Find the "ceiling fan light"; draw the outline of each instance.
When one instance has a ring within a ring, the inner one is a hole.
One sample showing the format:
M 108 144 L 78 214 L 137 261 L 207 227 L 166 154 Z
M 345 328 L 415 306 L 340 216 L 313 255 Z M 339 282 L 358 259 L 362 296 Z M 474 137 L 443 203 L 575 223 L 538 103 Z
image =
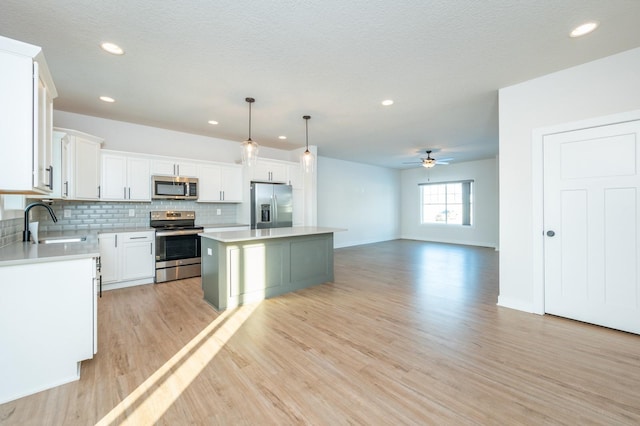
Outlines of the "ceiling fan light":
M 425 159 L 422 164 L 423 167 L 428 168 L 433 168 L 436 164 L 435 160 L 428 158 L 430 159 Z

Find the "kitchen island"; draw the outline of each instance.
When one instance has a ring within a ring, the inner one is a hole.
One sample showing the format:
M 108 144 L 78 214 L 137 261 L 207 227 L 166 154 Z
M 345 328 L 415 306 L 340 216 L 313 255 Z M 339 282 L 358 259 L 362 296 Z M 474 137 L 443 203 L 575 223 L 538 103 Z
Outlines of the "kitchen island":
M 333 281 L 333 233 L 342 229 L 318 227 L 290 227 L 224 232 L 210 232 L 201 234 L 202 252 L 202 286 L 205 300 L 217 310 L 221 310 L 319 284 Z

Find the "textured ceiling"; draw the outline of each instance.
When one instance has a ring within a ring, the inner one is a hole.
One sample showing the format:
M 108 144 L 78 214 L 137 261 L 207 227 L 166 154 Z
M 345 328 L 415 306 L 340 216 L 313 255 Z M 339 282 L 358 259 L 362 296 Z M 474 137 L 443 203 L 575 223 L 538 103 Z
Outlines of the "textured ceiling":
M 453 157 L 455 162 L 494 157 L 498 148 L 497 89 L 542 75 L 640 46 L 640 0 L 415 0 L 393 1 L 367 0 L 301 0 L 297 1 L 199 0 L 166 1 L 148 0 L 73 1 L 3 0 L 0 5 L 0 35 L 42 46 L 59 93 L 54 105 L 56 109 L 240 141 L 248 136 L 248 107 L 243 98 L 254 96 L 252 138 L 261 145 L 289 149 L 304 145 L 304 114 L 310 115 L 309 142 L 324 156 L 396 168 L 407 167 L 401 163 L 419 158 L 419 150 L 433 149 L 435 158 Z M 595 32 L 577 40 L 568 37 L 569 30 L 586 20 L 598 20 L 601 25 Z M 98 47 L 102 41 L 116 42 L 127 52 L 121 58 L 107 54 Z M 97 100 L 103 94 L 118 100 L 112 105 Z M 390 98 L 396 102 L 392 107 L 381 107 L 380 101 Z M 211 119 L 219 121 L 218 127 L 206 123 Z M 289 136 L 285 142 L 278 140 L 279 135 Z

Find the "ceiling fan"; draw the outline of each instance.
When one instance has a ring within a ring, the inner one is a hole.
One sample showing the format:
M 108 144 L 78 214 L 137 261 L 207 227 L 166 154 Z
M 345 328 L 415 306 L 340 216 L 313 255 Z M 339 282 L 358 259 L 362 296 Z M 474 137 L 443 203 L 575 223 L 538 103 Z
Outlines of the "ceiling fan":
M 427 156 L 426 158 L 421 158 L 420 161 L 409 162 L 405 162 L 402 164 L 420 164 L 426 168 L 431 168 L 436 165 L 448 165 L 450 161 L 454 158 L 446 158 L 438 160 L 431 157 L 432 150 L 426 150 Z

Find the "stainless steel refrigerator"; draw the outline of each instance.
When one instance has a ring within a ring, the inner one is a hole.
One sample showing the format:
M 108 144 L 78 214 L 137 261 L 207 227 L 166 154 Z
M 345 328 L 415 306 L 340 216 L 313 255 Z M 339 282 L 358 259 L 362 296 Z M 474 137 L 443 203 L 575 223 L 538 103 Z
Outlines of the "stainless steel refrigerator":
M 251 182 L 251 229 L 259 229 L 285 227 L 292 227 L 292 212 L 293 208 L 292 197 L 292 185 Z

